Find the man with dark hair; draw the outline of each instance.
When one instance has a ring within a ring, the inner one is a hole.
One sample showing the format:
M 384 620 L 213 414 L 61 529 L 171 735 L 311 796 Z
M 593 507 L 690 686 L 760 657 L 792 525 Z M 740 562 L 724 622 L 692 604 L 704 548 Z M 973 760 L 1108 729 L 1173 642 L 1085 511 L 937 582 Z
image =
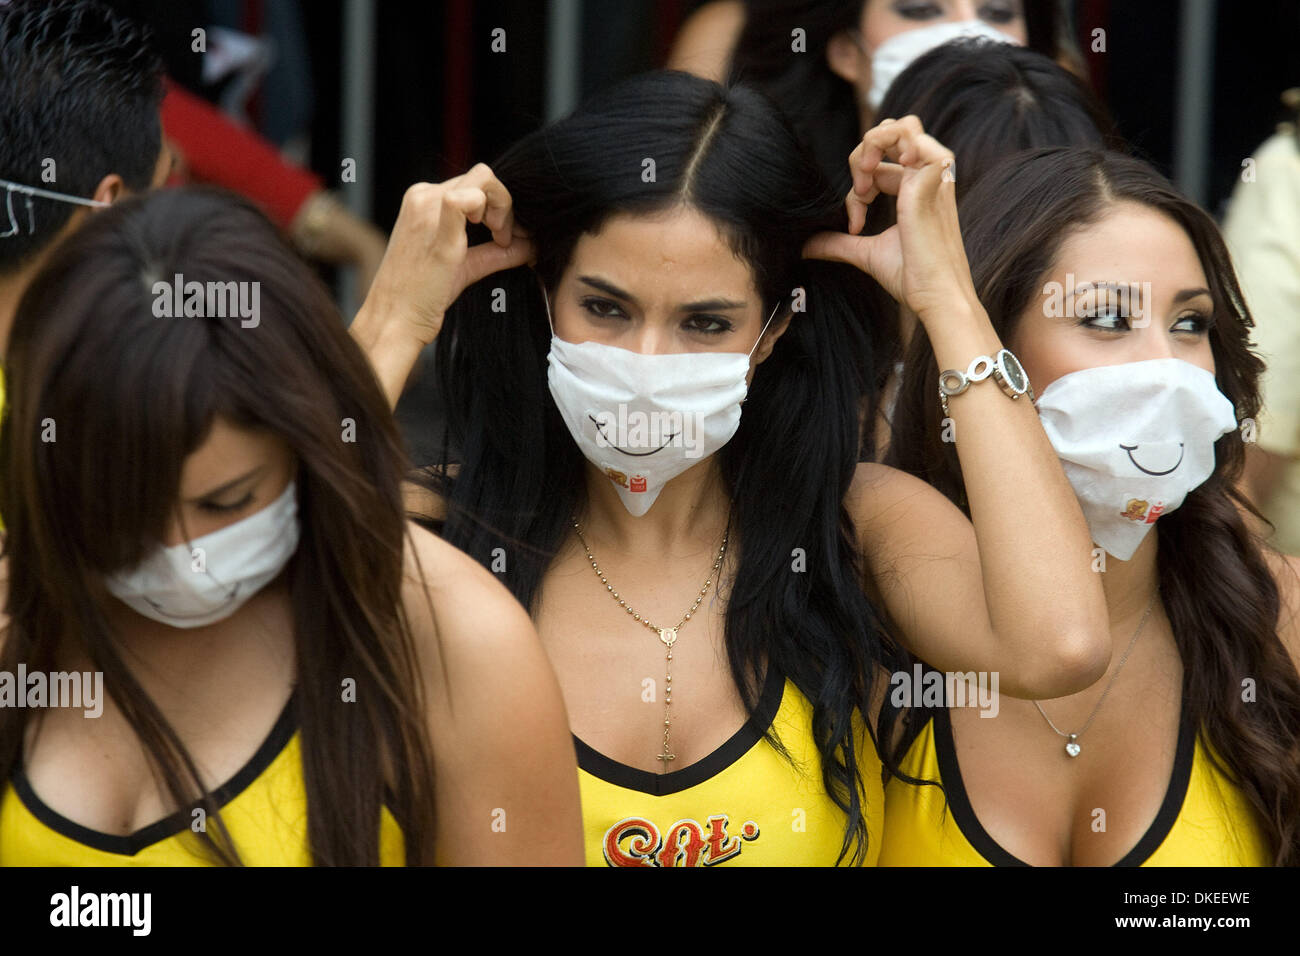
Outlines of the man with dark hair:
M 150 48 L 145 30 L 92 0 L 0 0 L 0 353 L 4 347 L 21 294 L 58 240 L 75 230 L 95 208 L 162 183 L 168 174 L 169 158 L 162 141 L 159 113 L 163 93 L 160 64 Z

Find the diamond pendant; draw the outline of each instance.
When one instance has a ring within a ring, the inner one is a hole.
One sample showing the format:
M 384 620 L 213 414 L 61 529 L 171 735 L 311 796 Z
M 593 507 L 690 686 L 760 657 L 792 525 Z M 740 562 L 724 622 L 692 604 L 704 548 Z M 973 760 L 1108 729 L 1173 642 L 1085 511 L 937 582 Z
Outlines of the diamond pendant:
M 1065 745 L 1065 751 L 1069 757 L 1077 757 L 1081 751 L 1080 745 L 1075 742 L 1077 738 L 1077 734 L 1070 734 L 1068 742 Z

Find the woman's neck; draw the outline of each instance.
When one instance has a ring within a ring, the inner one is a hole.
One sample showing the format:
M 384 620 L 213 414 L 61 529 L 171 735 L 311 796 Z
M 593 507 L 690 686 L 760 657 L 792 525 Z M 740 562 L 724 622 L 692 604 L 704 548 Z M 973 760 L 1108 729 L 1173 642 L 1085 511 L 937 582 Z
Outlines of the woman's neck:
M 712 542 L 721 536 L 729 516 L 730 504 L 715 458 L 710 456 L 667 483 L 650 509 L 642 517 L 634 517 L 627 511 L 609 479 L 594 465 L 587 463 L 587 502 L 585 512 L 577 517 L 589 542 L 602 541 L 606 550 L 612 548 L 625 553 L 672 556 L 698 551 L 699 542 Z
M 1105 570 L 1100 572 L 1112 627 L 1117 627 L 1139 618 L 1144 612 L 1158 585 L 1158 529 L 1153 527 L 1151 531 L 1144 539 L 1130 560 L 1122 561 L 1110 555 L 1105 556 Z

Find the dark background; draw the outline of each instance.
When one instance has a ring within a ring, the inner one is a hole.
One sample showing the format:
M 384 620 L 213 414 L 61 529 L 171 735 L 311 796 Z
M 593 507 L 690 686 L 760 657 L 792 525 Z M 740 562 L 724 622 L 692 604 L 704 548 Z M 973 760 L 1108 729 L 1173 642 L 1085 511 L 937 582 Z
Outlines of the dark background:
M 479 161 L 489 162 L 515 138 L 541 124 L 544 116 L 547 4 L 539 0 L 438 0 L 416 3 L 379 0 L 377 31 L 376 177 L 372 184 L 376 222 L 391 227 L 405 186 L 417 180 L 440 181 Z M 1300 3 L 1295 0 L 1219 0 L 1217 14 L 1210 149 L 1212 164 L 1208 208 L 1218 214 L 1240 171 L 1242 160 L 1272 133 L 1282 114 L 1279 96 L 1284 88 L 1300 86 Z M 1096 87 L 1134 148 L 1168 174 L 1172 173 L 1180 0 L 1078 0 L 1072 4 L 1079 40 Z M 676 26 L 700 3 L 681 0 L 588 0 L 583 5 L 583 41 L 580 88 L 586 94 L 624 76 L 663 65 Z M 315 0 L 303 4 L 318 106 L 313 127 L 313 162 L 324 175 L 336 175 L 339 129 L 339 65 L 342 0 Z M 505 26 L 510 40 L 506 54 L 490 53 L 490 30 Z M 1089 52 L 1091 31 L 1106 29 L 1107 53 Z

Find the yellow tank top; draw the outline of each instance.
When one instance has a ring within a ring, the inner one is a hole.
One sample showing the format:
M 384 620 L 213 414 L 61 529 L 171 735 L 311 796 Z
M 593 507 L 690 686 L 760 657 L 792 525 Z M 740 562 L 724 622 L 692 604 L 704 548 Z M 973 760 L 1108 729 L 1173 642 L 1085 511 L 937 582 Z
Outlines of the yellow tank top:
M 80 826 L 49 808 L 33 791 L 19 763 L 0 801 L 0 866 L 179 866 L 214 865 L 191 830 L 194 820 L 189 811 L 181 811 L 127 836 L 111 835 Z M 311 866 L 307 842 L 307 804 L 294 702 L 291 698 L 266 741 L 243 768 L 214 794 L 222 819 L 244 864 L 259 866 Z M 405 859 L 402 832 L 387 808 L 382 808 L 380 826 L 380 856 L 382 865 L 402 865 Z
M 825 792 L 821 776 L 821 760 L 812 735 L 812 706 L 794 685 L 772 671 L 751 719 L 716 751 L 688 767 L 662 774 L 647 772 L 610 760 L 576 738 L 587 862 L 588 866 L 836 865 L 848 820 Z M 869 827 L 866 865 L 874 865 L 879 851 L 884 796 L 879 758 L 867 735 L 857 755 L 863 782 L 863 813 Z M 785 759 L 763 736 L 769 726 L 792 760 Z
M 912 777 L 942 782 L 944 790 L 891 779 L 886 788 L 886 809 L 880 866 L 1028 866 L 994 841 L 979 822 L 965 792 L 953 742 L 949 712 L 940 708 L 916 737 L 901 765 Z M 1115 866 L 1269 866 L 1273 858 L 1255 815 L 1243 794 L 1210 761 L 1206 744 L 1188 720 L 1182 720 L 1172 774 L 1162 805 L 1147 832 Z

